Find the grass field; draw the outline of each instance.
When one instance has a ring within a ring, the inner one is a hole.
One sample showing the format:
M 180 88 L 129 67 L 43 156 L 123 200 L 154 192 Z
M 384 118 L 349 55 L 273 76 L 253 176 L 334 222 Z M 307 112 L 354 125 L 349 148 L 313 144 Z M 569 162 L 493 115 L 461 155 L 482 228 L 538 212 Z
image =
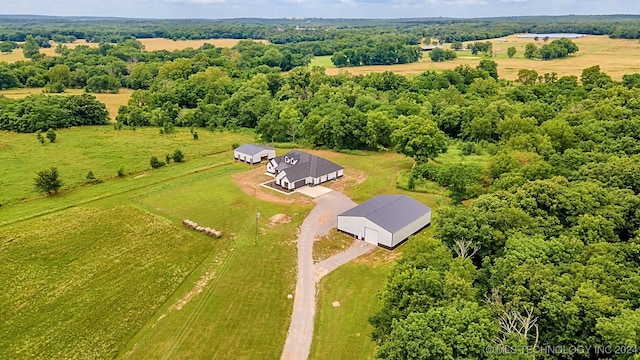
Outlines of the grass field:
M 374 252 L 342 266 L 322 279 L 319 285 L 318 305 L 315 324 L 315 330 L 309 359 L 321 360 L 342 359 L 375 359 L 375 344 L 371 339 L 372 328 L 367 319 L 382 306 L 377 294 L 384 286 L 389 273 L 393 265 L 393 260 L 380 260 L 390 254 L 387 250 L 377 249 Z M 340 304 L 336 307 L 332 304 L 337 301 Z
M 92 93 L 98 100 L 104 103 L 109 112 L 110 120 L 115 122 L 115 118 L 121 105 L 126 105 L 130 97 L 133 90 L 129 89 L 120 89 L 118 93 L 114 94 L 104 93 Z M 19 88 L 17 89 L 0 90 L 0 96 L 4 96 L 8 98 L 17 99 L 23 98 L 29 95 L 36 94 L 42 94 L 42 88 Z M 53 95 L 77 95 L 85 93 L 83 89 L 66 89 L 64 93 L 60 94 L 50 94 Z
M 607 36 L 599 36 L 591 35 L 572 40 L 580 49 L 575 55 L 562 59 L 544 61 L 524 59 L 523 55 L 526 44 L 535 41 L 531 39 L 518 38 L 516 35 L 491 40 L 495 54 L 494 60 L 498 63 L 499 77 L 509 80 L 515 80 L 519 70 L 524 68 L 536 70 L 540 74 L 555 72 L 560 76 L 573 75 L 580 77 L 582 70 L 595 65 L 599 65 L 603 71 L 616 80 L 620 80 L 623 74 L 640 73 L 640 64 L 637 60 L 640 55 L 640 44 L 637 40 L 611 39 Z M 457 60 L 435 63 L 430 60 L 426 52 L 419 63 L 385 66 L 365 66 L 349 68 L 335 68 L 330 62 L 330 57 L 318 57 L 313 59 L 311 65 L 325 66 L 326 73 L 331 75 L 346 71 L 354 75 L 375 72 L 392 71 L 397 74 L 408 75 L 416 75 L 428 70 L 440 71 L 454 68 L 459 65 L 467 64 L 475 67 L 483 57 L 473 55 L 467 51 L 459 51 Z M 509 59 L 506 54 L 508 47 L 516 47 L 517 52 L 514 58 Z M 537 47 L 542 46 L 545 42 L 538 40 Z
M 225 240 L 228 246 L 223 253 L 210 256 L 169 302 L 147 322 L 146 326 L 130 341 L 128 351 L 119 354 L 124 358 L 145 359 L 189 359 L 198 358 L 239 359 L 276 358 L 280 355 L 289 323 L 292 301 L 286 296 L 293 292 L 295 281 L 295 246 L 296 230 L 310 209 L 310 205 L 281 205 L 259 201 L 247 196 L 235 186 L 229 176 L 212 177 L 206 171 L 167 184 L 136 199 L 141 206 L 168 217 L 177 219 L 188 218 L 226 231 Z M 258 241 L 255 245 L 254 211 L 258 207 L 264 219 L 282 212 L 292 216 L 292 223 L 274 226 L 260 224 Z M 204 280 L 208 285 L 199 288 L 200 293 L 183 306 L 184 301 Z
M 3 320 L 0 324 L 0 358 L 111 358 L 120 352 L 128 340 L 166 300 L 211 250 L 212 242 L 181 230 L 166 219 L 126 206 L 118 206 L 110 209 L 76 208 L 1 228 L 0 259 L 0 304 Z
M 197 158 L 229 150 L 234 142 L 240 143 L 250 141 L 254 136 L 250 133 L 213 132 L 200 129 L 199 140 L 194 141 L 188 129 L 178 128 L 175 134 L 160 135 L 156 128 L 142 128 L 135 130 L 114 130 L 112 126 L 94 126 L 58 130 L 57 142 L 40 144 L 34 134 L 19 134 L 7 132 L 0 132 L 0 163 L 5 165 L 0 170 L 0 205 L 18 200 L 40 196 L 33 190 L 33 182 L 36 172 L 54 166 L 58 168 L 64 189 L 76 187 L 85 183 L 87 173 L 92 170 L 96 177 L 104 180 L 116 177 L 118 168 L 124 167 L 125 172 L 136 174 L 150 169 L 149 160 L 153 154 L 163 160 L 166 154 L 172 154 L 175 149 L 180 148 L 186 155 L 186 160 Z

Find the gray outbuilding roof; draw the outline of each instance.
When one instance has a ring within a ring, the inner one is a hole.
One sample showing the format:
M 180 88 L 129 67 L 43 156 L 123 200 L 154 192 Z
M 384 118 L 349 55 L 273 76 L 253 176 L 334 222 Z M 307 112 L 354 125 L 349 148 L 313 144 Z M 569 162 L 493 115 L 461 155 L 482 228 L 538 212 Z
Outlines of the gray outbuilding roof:
M 405 195 L 379 195 L 357 206 L 338 215 L 341 216 L 364 217 L 383 228 L 392 233 L 396 232 L 408 225 L 420 217 L 432 211 L 431 208 Z
M 264 150 L 275 150 L 272 148 L 260 145 L 252 144 L 243 144 L 234 150 L 244 154 L 251 155 L 255 155 Z

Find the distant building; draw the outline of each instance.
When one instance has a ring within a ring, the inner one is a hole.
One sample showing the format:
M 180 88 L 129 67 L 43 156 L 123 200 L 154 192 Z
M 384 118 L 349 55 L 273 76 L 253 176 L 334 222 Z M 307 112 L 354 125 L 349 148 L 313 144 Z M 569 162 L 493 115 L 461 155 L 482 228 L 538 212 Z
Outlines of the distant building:
M 274 148 L 272 148 L 260 145 L 250 144 L 245 144 L 234 149 L 234 158 L 237 160 L 252 164 L 258 163 L 272 159 L 276 156 L 276 152 Z
M 267 164 L 267 172 L 275 176 L 275 180 L 276 184 L 288 190 L 296 189 L 306 185 L 317 185 L 330 180 L 343 176 L 343 167 L 320 157 L 300 151 L 294 150 L 270 160 Z
M 338 215 L 337 220 L 337 229 L 341 231 L 352 235 L 369 243 L 389 249 L 393 249 L 405 241 L 411 236 L 430 224 L 432 209 L 406 195 L 380 195 Z
M 427 46 L 421 46 L 421 50 L 424 51 L 431 51 L 437 48 L 443 48 L 443 46 L 437 45 L 429 45 Z

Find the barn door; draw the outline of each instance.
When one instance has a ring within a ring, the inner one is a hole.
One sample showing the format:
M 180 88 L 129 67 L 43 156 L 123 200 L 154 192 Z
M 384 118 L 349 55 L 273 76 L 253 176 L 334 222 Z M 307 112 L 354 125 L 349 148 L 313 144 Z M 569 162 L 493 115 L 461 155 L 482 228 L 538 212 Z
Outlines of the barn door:
M 366 227 L 365 226 L 364 240 L 369 243 L 376 245 L 378 245 L 378 232 L 377 230 Z

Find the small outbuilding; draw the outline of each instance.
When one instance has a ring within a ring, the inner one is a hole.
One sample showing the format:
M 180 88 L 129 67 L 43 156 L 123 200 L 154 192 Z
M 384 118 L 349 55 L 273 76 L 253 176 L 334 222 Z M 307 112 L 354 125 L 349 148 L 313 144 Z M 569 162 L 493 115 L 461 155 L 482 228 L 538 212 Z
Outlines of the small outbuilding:
M 276 157 L 276 152 L 274 148 L 272 148 L 260 145 L 250 144 L 244 144 L 234 149 L 234 158 L 237 160 L 252 164 L 260 163 L 263 161 L 267 161 Z
M 338 215 L 337 220 L 337 226 L 338 230 L 352 235 L 369 243 L 389 249 L 393 249 L 408 239 L 408 237 L 418 232 L 430 224 L 432 211 L 429 207 L 405 195 L 380 195 Z

